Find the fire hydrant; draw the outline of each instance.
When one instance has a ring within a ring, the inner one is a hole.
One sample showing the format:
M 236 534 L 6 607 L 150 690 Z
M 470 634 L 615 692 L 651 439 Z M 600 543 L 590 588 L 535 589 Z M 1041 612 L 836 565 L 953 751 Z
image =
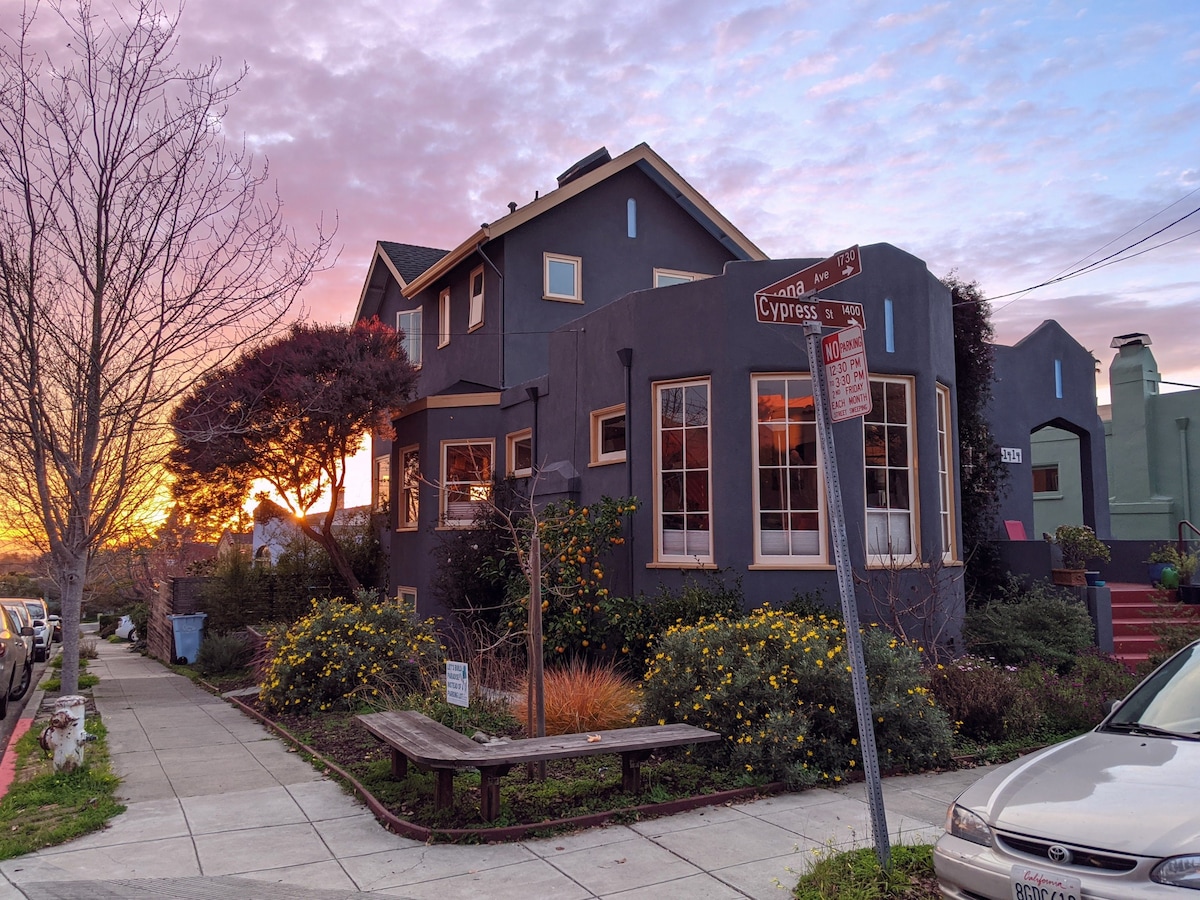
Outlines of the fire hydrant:
M 83 764 L 84 744 L 90 737 L 85 731 L 85 698 L 76 694 L 56 699 L 49 724 L 42 732 L 39 742 L 43 749 L 52 753 L 55 772 L 72 771 Z

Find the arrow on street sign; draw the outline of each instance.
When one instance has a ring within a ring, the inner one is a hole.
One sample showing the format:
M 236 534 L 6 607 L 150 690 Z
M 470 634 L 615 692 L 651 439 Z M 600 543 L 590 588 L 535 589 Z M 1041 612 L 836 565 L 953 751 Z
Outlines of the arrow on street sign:
M 815 292 L 839 283 L 861 273 L 861 259 L 858 244 L 857 244 L 755 292 L 756 303 L 760 296 L 802 299 Z

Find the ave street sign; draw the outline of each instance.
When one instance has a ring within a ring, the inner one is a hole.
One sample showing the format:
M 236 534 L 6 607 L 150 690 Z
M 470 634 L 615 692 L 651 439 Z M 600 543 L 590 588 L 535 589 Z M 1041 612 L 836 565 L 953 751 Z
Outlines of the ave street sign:
M 872 407 L 863 332 L 861 327 L 855 325 L 821 338 L 821 342 L 828 392 L 829 409 L 832 420 L 837 422 L 866 415 Z
M 755 297 L 762 295 L 793 299 L 802 298 L 817 291 L 830 287 L 862 272 L 858 245 L 855 245 L 757 291 Z

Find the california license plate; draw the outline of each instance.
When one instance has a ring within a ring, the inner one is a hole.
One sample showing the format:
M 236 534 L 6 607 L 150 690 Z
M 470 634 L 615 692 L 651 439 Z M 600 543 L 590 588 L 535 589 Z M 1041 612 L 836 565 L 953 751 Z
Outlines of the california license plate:
M 1019 865 L 1012 868 L 1010 878 L 1013 900 L 1081 900 L 1081 884 L 1078 878 Z

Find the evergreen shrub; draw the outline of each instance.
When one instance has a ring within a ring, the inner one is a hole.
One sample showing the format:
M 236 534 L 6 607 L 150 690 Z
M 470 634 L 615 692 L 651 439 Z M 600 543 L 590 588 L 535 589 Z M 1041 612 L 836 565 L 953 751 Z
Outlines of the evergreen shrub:
M 782 781 L 793 787 L 843 780 L 848 772 L 861 771 L 862 764 L 844 626 L 831 616 L 804 617 L 764 607 L 744 617 L 669 628 L 659 640 L 644 679 L 641 724 L 683 722 L 722 733 L 724 740 L 697 746 L 698 757 L 748 772 L 751 777 Z M 918 770 L 948 761 L 952 734 L 947 716 L 935 706 L 922 674 L 920 649 L 904 645 L 882 628 L 863 630 L 864 649 L 881 767 L 886 770 Z
M 1094 626 L 1086 607 L 1068 591 L 1056 588 L 1044 581 L 1035 583 L 1031 588 L 1021 588 L 1013 578 L 999 599 L 967 611 L 965 626 L 968 647 L 973 654 L 992 659 L 1001 666 L 1023 666 L 1037 661 L 1060 672 L 1066 672 L 1080 653 L 1094 645 Z
M 436 689 L 443 656 L 432 619 L 418 620 L 411 606 L 397 601 L 378 602 L 370 592 L 360 592 L 358 603 L 342 599 L 314 600 L 310 612 L 286 629 L 271 636 L 260 699 L 269 709 L 308 712 L 351 706 L 355 701 L 384 702 L 388 699 Z

